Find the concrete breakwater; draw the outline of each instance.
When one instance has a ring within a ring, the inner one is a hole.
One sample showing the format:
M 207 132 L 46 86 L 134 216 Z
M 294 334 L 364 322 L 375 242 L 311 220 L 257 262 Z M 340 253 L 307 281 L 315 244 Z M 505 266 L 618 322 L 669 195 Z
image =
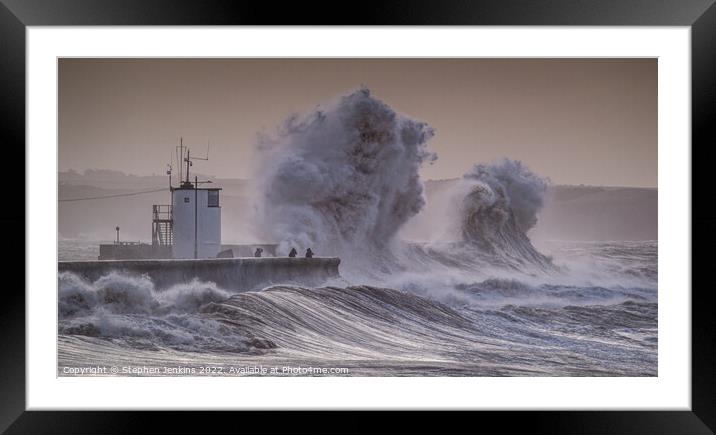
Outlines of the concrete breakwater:
M 58 261 L 58 272 L 72 272 L 92 282 L 111 272 L 127 273 L 148 276 L 158 289 L 165 288 L 175 284 L 189 282 L 195 279 L 212 282 L 225 289 L 235 291 L 255 290 L 274 284 L 294 284 L 312 286 L 320 285 L 329 279 L 340 277 L 339 272 L 340 259 L 336 257 L 290 258 L 280 258 L 267 257 L 261 258 L 184 259 L 178 260 L 163 259 L 133 260 Z

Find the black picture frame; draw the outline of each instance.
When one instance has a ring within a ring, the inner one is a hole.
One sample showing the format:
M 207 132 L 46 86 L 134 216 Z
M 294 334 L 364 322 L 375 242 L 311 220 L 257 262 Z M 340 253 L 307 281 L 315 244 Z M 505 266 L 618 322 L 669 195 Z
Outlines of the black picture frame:
M 655 26 L 690 26 L 692 34 L 692 334 L 692 411 L 686 411 L 484 412 L 461 419 L 484 428 L 497 427 L 509 431 L 516 429 L 539 433 L 602 433 L 699 434 L 716 432 L 716 329 L 705 271 L 712 261 L 708 253 L 716 240 L 716 213 L 710 205 L 713 195 L 705 169 L 714 159 L 716 112 L 716 8 L 713 0 L 581 0 L 546 0 L 458 1 L 397 1 L 342 3 L 216 1 L 210 2 L 166 0 L 0 0 L 0 106 L 2 113 L 3 177 L 12 190 L 19 190 L 20 179 L 24 180 L 25 142 L 25 29 L 29 26 L 180 25 L 492 25 Z M 15 278 L 4 287 L 0 307 L 0 330 L 3 345 L 0 354 L 0 430 L 9 433 L 122 433 L 143 432 L 157 424 L 164 432 L 175 426 L 186 432 L 193 426 L 207 432 L 227 418 L 234 424 L 238 421 L 235 413 L 215 413 L 199 416 L 192 412 L 81 412 L 25 411 L 25 276 L 19 272 L 26 259 L 19 252 L 24 243 L 19 227 L 31 232 L 25 223 L 25 207 L 18 207 L 15 199 L 0 215 L 4 246 L 14 253 L 4 260 L 5 276 Z M 329 415 L 342 423 L 331 432 L 374 430 L 374 426 L 365 422 L 365 414 L 340 412 Z M 293 415 L 276 419 L 266 415 L 256 416 L 262 421 L 290 423 L 292 430 L 302 428 L 315 429 L 326 416 Z M 412 413 L 395 425 L 402 428 L 405 420 L 427 429 L 430 415 Z M 443 431 L 455 424 L 455 420 L 438 417 L 436 422 Z M 7 175 L 8 167 L 15 168 L 16 174 Z

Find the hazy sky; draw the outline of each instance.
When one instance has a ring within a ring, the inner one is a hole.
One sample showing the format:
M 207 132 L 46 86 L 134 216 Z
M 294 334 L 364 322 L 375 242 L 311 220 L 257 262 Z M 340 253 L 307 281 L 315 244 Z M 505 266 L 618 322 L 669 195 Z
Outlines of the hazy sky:
M 305 112 L 365 84 L 379 98 L 398 111 L 429 123 L 437 131 L 429 146 L 438 154 L 438 160 L 421 172 L 426 179 L 459 177 L 476 163 L 489 162 L 504 157 L 522 160 L 536 172 L 557 183 L 656 187 L 657 178 L 657 59 L 206 59 L 60 59 L 59 64 L 59 170 L 112 169 L 139 175 L 162 174 L 181 135 L 194 153 L 205 154 L 207 140 L 211 140 L 210 161 L 195 163 L 195 171 L 220 177 L 243 178 L 249 176 L 257 131 L 270 131 L 292 112 Z

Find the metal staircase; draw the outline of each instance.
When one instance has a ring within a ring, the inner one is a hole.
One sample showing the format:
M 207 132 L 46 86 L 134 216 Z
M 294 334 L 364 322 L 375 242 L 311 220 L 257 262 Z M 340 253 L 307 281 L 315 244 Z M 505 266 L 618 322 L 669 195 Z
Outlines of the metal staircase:
M 173 225 L 171 205 L 153 205 L 152 234 L 152 245 L 173 245 Z

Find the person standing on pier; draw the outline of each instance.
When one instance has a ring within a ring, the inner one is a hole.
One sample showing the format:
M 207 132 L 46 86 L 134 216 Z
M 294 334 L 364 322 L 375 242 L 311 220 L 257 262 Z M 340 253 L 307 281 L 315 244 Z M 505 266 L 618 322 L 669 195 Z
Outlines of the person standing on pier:
M 314 254 L 313 255 L 313 251 L 309 248 L 308 248 L 305 255 L 306 258 L 312 258 Z
M 297 253 L 296 249 L 294 248 L 292 248 L 288 255 L 288 256 L 292 258 L 296 257 Z

